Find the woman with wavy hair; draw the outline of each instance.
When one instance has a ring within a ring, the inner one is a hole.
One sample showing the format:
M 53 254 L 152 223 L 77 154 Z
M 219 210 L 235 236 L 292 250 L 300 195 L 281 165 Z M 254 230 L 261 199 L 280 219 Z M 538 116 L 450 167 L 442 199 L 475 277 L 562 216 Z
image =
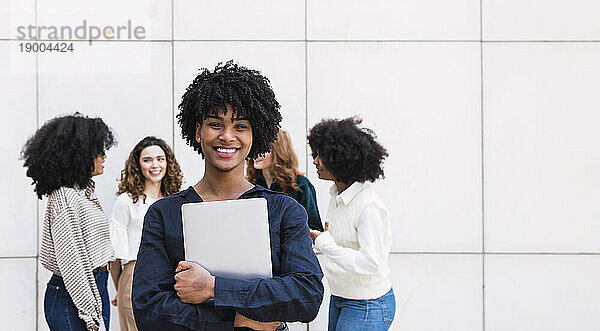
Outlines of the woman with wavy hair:
M 284 192 L 292 197 L 306 209 L 308 216 L 308 225 L 310 229 L 315 230 L 323 231 L 323 228 L 316 200 L 316 193 L 312 184 L 298 169 L 298 161 L 289 136 L 285 130 L 280 130 L 278 134 L 277 139 L 271 146 L 271 151 L 254 159 L 247 159 L 247 178 L 251 183 L 260 185 L 275 191 Z
M 112 301 L 113 305 L 118 306 L 120 327 L 122 331 L 137 330 L 133 315 L 131 296 L 133 273 L 140 243 L 144 217 L 150 205 L 159 199 L 179 192 L 182 182 L 182 174 L 173 152 L 164 140 L 152 136 L 148 136 L 141 140 L 130 153 L 124 168 L 121 172 L 121 177 L 110 225 L 111 239 L 117 260 L 110 264 L 110 271 L 117 290 L 117 295 Z
M 48 200 L 43 225 L 42 240 L 39 252 L 39 259 L 42 265 L 53 274 L 47 285 L 44 297 L 44 311 L 47 324 L 51 330 L 108 330 L 110 310 L 107 287 L 108 274 L 106 266 L 114 257 L 110 241 L 108 221 L 94 192 L 95 184 L 92 177 L 102 174 L 106 157 L 105 151 L 117 143 L 111 131 L 101 118 L 90 118 L 76 112 L 75 114 L 54 118 L 48 121 L 28 140 L 23 149 L 22 154 L 28 177 L 32 178 L 38 198 L 47 196 Z

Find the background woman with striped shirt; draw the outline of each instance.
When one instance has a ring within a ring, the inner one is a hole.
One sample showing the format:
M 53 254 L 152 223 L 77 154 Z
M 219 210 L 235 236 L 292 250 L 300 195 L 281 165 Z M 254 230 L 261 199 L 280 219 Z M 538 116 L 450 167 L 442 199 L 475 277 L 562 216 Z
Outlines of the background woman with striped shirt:
M 109 261 L 114 260 L 113 250 L 110 243 L 108 221 L 94 192 L 95 185 L 91 177 L 103 174 L 105 151 L 117 143 L 111 131 L 101 118 L 90 118 L 77 113 L 72 115 L 55 118 L 48 121 L 28 140 L 23 149 L 22 154 L 28 177 L 32 177 L 38 199 L 48 195 L 48 200 L 43 228 L 43 235 L 39 255 L 42 265 L 54 274 L 47 285 L 44 300 L 44 309 L 46 320 L 51 330 L 108 330 L 110 309 L 108 305 L 107 279 L 108 275 L 106 267 Z

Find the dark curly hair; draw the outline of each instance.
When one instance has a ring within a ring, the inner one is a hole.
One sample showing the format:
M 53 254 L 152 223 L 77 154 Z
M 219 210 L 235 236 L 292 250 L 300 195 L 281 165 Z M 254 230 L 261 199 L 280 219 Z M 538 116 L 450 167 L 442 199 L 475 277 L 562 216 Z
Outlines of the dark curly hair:
M 357 116 L 344 119 L 330 119 L 324 120 L 311 128 L 308 138 L 313 158 L 319 156 L 324 165 L 336 180 L 346 184 L 351 184 L 356 181 L 361 182 L 368 181 L 373 182 L 379 178 L 384 178 L 384 172 L 382 166 L 383 161 L 388 155 L 386 149 L 376 141 L 376 137 L 372 130 L 358 127 L 363 121 Z
M 34 189 L 39 199 L 61 187 L 72 187 L 76 185 L 82 188 L 86 187 L 90 180 L 94 169 L 94 159 L 103 154 L 111 147 L 117 144 L 110 128 L 105 124 L 101 118 L 90 118 L 77 112 L 73 115 L 59 117 L 49 120 L 30 137 L 22 149 L 21 157 L 27 170 L 26 175 L 33 179 Z
M 197 123 L 201 124 L 205 118 L 225 111 L 226 105 L 230 105 L 233 110 L 232 119 L 245 118 L 249 120 L 252 128 L 253 142 L 247 158 L 253 158 L 269 152 L 271 143 L 276 140 L 282 118 L 279 111 L 280 106 L 270 85 L 269 80 L 258 72 L 228 61 L 224 65 L 220 62 L 212 72 L 205 68 L 201 72 L 187 88 L 178 107 L 180 112 L 177 116 L 178 122 L 182 130 L 182 138 L 199 153 L 204 156 L 200 143 L 196 141 L 196 127 Z
M 161 179 L 161 193 L 166 196 L 179 192 L 182 184 L 182 174 L 180 167 L 172 150 L 164 140 L 151 136 L 147 136 L 137 143 L 131 152 L 125 164 L 125 168 L 121 171 L 121 175 L 117 195 L 127 192 L 135 204 L 141 196 L 145 203 L 146 195 L 144 194 L 145 186 L 145 180 L 140 167 L 140 156 L 143 149 L 150 146 L 157 146 L 161 148 L 165 154 L 167 165 L 165 176 Z

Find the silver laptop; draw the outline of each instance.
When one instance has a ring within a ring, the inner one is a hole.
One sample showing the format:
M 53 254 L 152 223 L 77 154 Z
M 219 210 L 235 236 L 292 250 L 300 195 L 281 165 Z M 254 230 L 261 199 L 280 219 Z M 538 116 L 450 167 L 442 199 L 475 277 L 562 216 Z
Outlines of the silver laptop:
M 267 201 L 263 198 L 246 199 L 192 203 L 182 205 L 182 213 L 185 259 L 199 263 L 214 276 L 241 279 L 268 278 L 272 277 L 270 242 L 267 205 Z

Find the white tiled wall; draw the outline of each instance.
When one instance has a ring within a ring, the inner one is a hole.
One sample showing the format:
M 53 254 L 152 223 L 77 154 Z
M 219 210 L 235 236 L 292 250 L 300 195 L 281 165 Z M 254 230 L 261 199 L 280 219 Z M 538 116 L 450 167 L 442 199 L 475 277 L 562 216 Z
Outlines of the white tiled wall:
M 238 0 L 219 1 L 203 0 L 199 1 L 193 0 L 173 1 L 175 18 L 174 23 L 174 38 L 178 40 L 304 40 L 305 23 L 305 0 L 290 0 L 286 1 L 272 0 L 256 0 L 252 1 Z
M 405 0 L 401 1 L 385 0 L 374 0 L 370 1 L 360 0 L 307 0 L 307 29 L 308 39 L 317 40 L 417 40 L 480 40 L 480 24 L 479 20 L 480 0 Z
M 17 27 L 23 26 L 25 28 L 30 24 L 35 24 L 35 0 L 8 0 L 0 2 L 0 39 L 16 39 L 19 35 Z
M 117 0 L 91 1 L 65 0 L 56 1 L 52 0 L 37 0 L 37 18 L 39 26 L 64 25 L 75 27 L 82 26 L 85 19 L 87 26 L 93 25 L 102 27 L 111 26 L 116 30 L 118 26 L 128 26 L 130 23 L 132 27 L 142 26 L 147 40 L 170 40 L 172 23 L 171 6 L 171 1 L 153 1 L 137 0 L 121 1 Z M 134 39 L 132 34 L 128 39 Z
M 600 256 L 573 255 L 569 256 L 557 255 L 550 256 L 530 255 L 494 255 L 486 257 L 486 294 L 485 298 L 486 314 L 486 323 L 485 330 L 493 331 L 516 330 L 542 331 L 551 330 L 600 330 L 600 316 L 597 312 L 600 305 L 600 285 L 598 281 L 600 274 Z
M 4 189 L 0 201 L 1 218 L 0 227 L 0 256 L 37 256 L 37 199 L 32 190 L 31 181 L 25 174 L 25 169 L 18 160 L 22 148 L 29 136 L 36 129 L 36 81 L 35 70 L 29 71 L 31 67 L 35 68 L 36 59 L 34 54 L 27 54 L 23 55 L 19 53 L 16 41 L 0 41 L 0 90 L 5 91 L 14 91 L 10 93 L 3 92 L 0 101 L 0 106 L 5 117 L 0 123 L 0 135 L 2 142 L 0 149 L 1 155 L 6 155 L 10 161 L 2 163 Z
M 394 242 L 389 264 L 398 306 L 392 330 L 420 331 L 453 330 L 599 330 L 598 292 L 600 217 L 600 154 L 597 147 L 600 117 L 598 91 L 600 72 L 600 6 L 597 1 L 431 0 L 336 0 L 115 1 L 96 3 L 85 1 L 11 0 L 0 3 L 0 92 L 2 152 L 10 161 L 2 163 L 5 187 L 1 194 L 0 263 L 2 330 L 47 330 L 43 309 L 43 296 L 50 273 L 37 263 L 38 227 L 43 218 L 44 200 L 37 203 L 21 161 L 16 160 L 25 141 L 48 118 L 75 111 L 101 116 L 115 131 L 120 144 L 108 152 L 106 173 L 98 178 L 98 191 L 105 211 L 110 215 L 119 172 L 131 147 L 145 135 L 154 134 L 172 143 L 182 166 L 187 185 L 193 185 L 203 174 L 201 158 L 183 143 L 175 117 L 182 93 L 200 69 L 231 59 L 263 72 L 271 81 L 284 115 L 283 127 L 290 132 L 302 169 L 316 186 L 321 215 L 326 218 L 329 183 L 317 179 L 305 136 L 309 128 L 323 118 L 359 115 L 391 153 L 385 164 L 386 179 L 374 184 L 392 213 Z M 131 24 L 145 26 L 146 40 L 74 42 L 74 53 L 22 53 L 17 38 L 18 25 L 79 25 L 83 22 L 103 26 Z M 295 323 L 293 330 L 326 330 L 328 300 L 326 296 L 318 318 L 309 324 Z M 118 330 L 117 314 L 113 308 L 111 330 Z
M 543 40 L 575 40 L 579 41 L 600 40 L 600 20 L 598 19 L 600 11 L 600 2 L 593 0 L 530 0 L 526 1 L 512 0 L 483 0 L 482 12 L 483 22 L 483 40 L 505 40 L 509 41 L 520 40 L 538 41 Z
M 2 300 L 0 300 L 0 311 L 2 315 L 2 330 L 35 330 L 36 318 L 36 258 L 2 258 L 0 261 L 0 279 L 2 280 L 0 287 L 0 293 L 2 293 Z
M 484 45 L 484 80 L 485 140 L 484 151 L 486 211 L 486 250 L 494 252 L 600 252 L 600 207 L 598 203 L 600 178 L 597 174 L 600 156 L 597 151 L 600 133 L 598 129 L 600 101 L 597 87 L 600 83 L 600 43 L 491 43 Z

